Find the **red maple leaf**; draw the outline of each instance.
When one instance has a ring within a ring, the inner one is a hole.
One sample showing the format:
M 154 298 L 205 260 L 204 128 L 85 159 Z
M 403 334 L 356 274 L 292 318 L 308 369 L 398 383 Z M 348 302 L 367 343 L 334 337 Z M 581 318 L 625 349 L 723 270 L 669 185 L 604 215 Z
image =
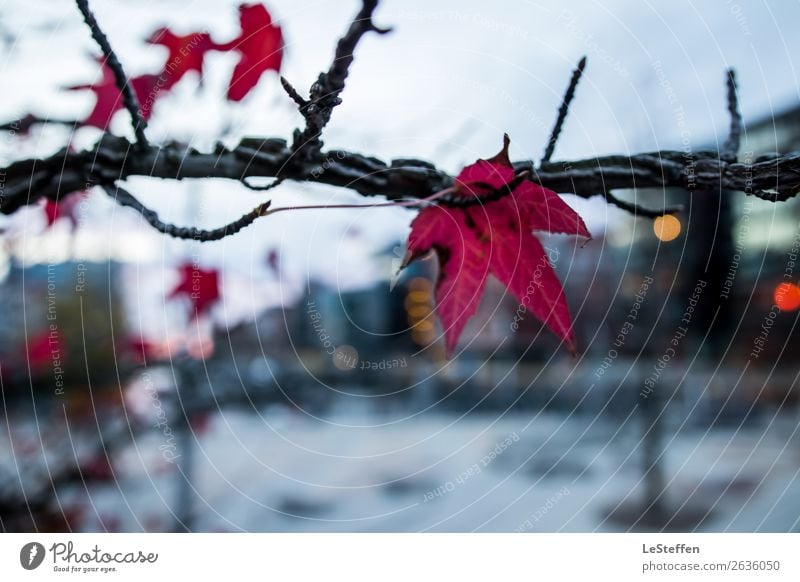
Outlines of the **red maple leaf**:
M 171 88 L 191 71 L 198 72 L 202 84 L 204 57 L 208 51 L 214 49 L 215 45 L 208 33 L 194 33 L 186 35 L 177 35 L 168 28 L 162 27 L 153 32 L 146 42 L 150 44 L 163 45 L 168 51 L 168 56 L 160 76 L 164 82 L 163 88 L 167 90 Z
M 109 482 L 114 480 L 115 476 L 111 462 L 106 453 L 102 452 L 95 455 L 85 461 L 78 469 L 80 474 L 85 481 L 104 482 Z
M 137 364 L 145 364 L 149 359 L 158 360 L 163 359 L 160 351 L 154 342 L 140 335 L 128 338 L 123 344 L 123 348 Z
M 73 231 L 78 228 L 79 222 L 78 210 L 81 202 L 88 193 L 84 191 L 72 195 L 58 202 L 48 199 L 42 207 L 46 221 L 46 229 L 52 227 L 59 219 L 64 218 L 69 221 Z
M 180 267 L 180 279 L 177 285 L 167 297 L 171 298 L 182 296 L 189 300 L 191 307 L 190 317 L 195 318 L 209 311 L 220 298 L 219 272 L 213 269 L 209 270 L 203 269 L 188 262 Z
M 227 98 L 232 101 L 240 101 L 255 87 L 263 74 L 270 70 L 280 72 L 284 46 L 281 28 L 273 24 L 271 16 L 263 4 L 244 4 L 239 6 L 239 14 L 241 33 L 235 40 L 217 46 L 218 51 L 236 50 L 242 55 L 233 72 L 229 85 Z
M 40 373 L 49 367 L 53 366 L 56 361 L 63 361 L 65 355 L 60 336 L 56 333 L 51 333 L 44 331 L 28 338 L 26 349 L 28 363 L 32 371 L 36 373 Z
M 81 125 L 96 127 L 102 130 L 106 130 L 116 112 L 125 107 L 121 93 L 117 87 L 114 75 L 102 59 L 97 60 L 102 65 L 103 77 L 99 82 L 89 85 L 80 85 L 68 87 L 67 90 L 75 91 L 86 90 L 92 91 L 96 97 L 95 105 L 87 117 L 81 121 Z M 147 74 L 129 79 L 130 83 L 138 99 L 142 115 L 145 120 L 149 119 L 155 102 L 167 89 L 165 81 L 161 80 L 158 75 Z
M 267 255 L 267 264 L 272 273 L 277 277 L 280 277 L 281 273 L 280 262 L 280 255 L 278 249 L 272 247 Z
M 451 355 L 468 320 L 475 314 L 488 276 L 492 273 L 538 319 L 543 322 L 574 351 L 575 345 L 571 319 L 563 290 L 543 247 L 533 231 L 572 234 L 592 238 L 583 221 L 555 192 L 517 176 L 508 158 L 509 139 L 506 135 L 501 153 L 488 160 L 482 159 L 464 168 L 457 177 L 455 187 L 457 195 L 470 198 L 484 197 L 510 188 L 511 192 L 498 199 L 491 195 L 484 204 L 463 207 L 431 206 L 422 210 L 413 221 L 405 264 L 433 250 L 438 257 L 440 268 L 436 291 L 437 311 L 444 327 L 447 356 Z

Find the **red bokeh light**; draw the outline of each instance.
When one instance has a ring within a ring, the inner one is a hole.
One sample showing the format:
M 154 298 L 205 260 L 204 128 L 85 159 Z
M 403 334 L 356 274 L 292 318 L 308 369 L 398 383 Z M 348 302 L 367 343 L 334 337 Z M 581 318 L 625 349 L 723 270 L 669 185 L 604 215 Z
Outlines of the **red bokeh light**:
M 793 311 L 800 308 L 800 287 L 794 284 L 786 282 L 782 282 L 776 286 L 774 293 L 775 304 L 781 311 Z

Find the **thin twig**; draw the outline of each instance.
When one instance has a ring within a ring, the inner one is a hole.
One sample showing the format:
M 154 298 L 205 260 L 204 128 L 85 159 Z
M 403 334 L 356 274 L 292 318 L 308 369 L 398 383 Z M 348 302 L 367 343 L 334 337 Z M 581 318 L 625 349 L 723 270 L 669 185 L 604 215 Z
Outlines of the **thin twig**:
M 668 206 L 661 209 L 651 209 L 643 207 L 636 203 L 625 201 L 616 197 L 611 192 L 607 192 L 603 195 L 609 203 L 636 216 L 647 218 L 657 218 L 669 214 L 673 214 L 683 211 L 683 205 Z
M 309 210 L 350 209 L 366 209 L 396 207 L 414 208 L 432 205 L 436 200 L 444 200 L 444 198 L 456 191 L 454 187 L 450 187 L 437 192 L 432 195 L 422 199 L 418 199 L 401 201 L 394 201 L 385 203 L 367 204 L 351 204 L 317 205 L 293 206 L 275 208 L 265 211 L 264 216 L 286 211 Z
M 91 11 L 87 0 L 76 0 L 77 5 L 91 31 L 92 36 L 99 46 L 105 58 L 105 62 L 114 75 L 117 87 L 121 92 L 124 105 L 131 116 L 137 144 L 141 149 L 149 145 L 145 133 L 147 124 L 141 112 L 137 97 L 120 62 L 112 48 L 108 39 Z
M 106 185 L 102 187 L 107 194 L 122 206 L 130 207 L 140 213 L 149 224 L 158 231 L 178 239 L 189 239 L 201 242 L 220 240 L 236 233 L 250 225 L 261 216 L 265 216 L 271 200 L 259 205 L 251 211 L 232 222 L 216 229 L 206 230 L 193 227 L 181 227 L 162 221 L 158 216 L 156 212 L 146 206 L 128 191 L 117 185 L 113 187 Z
M 573 73 L 559 109 L 556 121 L 543 156 L 540 162 L 543 164 L 550 161 L 562 129 L 563 124 L 569 111 L 569 107 L 575 95 L 576 88 L 584 71 L 587 61 L 587 57 L 583 55 L 577 66 Z
M 292 206 L 270 209 L 271 200 L 261 204 L 235 221 L 221 227 L 210 230 L 204 230 L 191 227 L 181 227 L 162 221 L 154 210 L 150 209 L 128 191 L 120 186 L 103 185 L 105 192 L 122 206 L 132 208 L 141 214 L 147 223 L 160 232 L 179 239 L 188 239 L 204 242 L 220 240 L 236 233 L 253 223 L 256 219 L 281 212 L 303 210 L 354 209 L 382 208 L 387 207 L 419 207 L 429 204 L 452 193 L 454 188 L 447 188 L 424 199 L 419 199 L 372 204 L 348 204 Z
M 730 116 L 730 126 L 729 135 L 720 153 L 721 158 L 730 161 L 736 161 L 740 146 L 742 127 L 742 118 L 739 110 L 735 72 L 732 68 L 727 71 L 727 105 Z
M 308 105 L 308 101 L 302 97 L 299 93 L 294 87 L 285 77 L 281 76 L 280 79 L 281 84 L 287 94 L 297 105 L 302 111 Z

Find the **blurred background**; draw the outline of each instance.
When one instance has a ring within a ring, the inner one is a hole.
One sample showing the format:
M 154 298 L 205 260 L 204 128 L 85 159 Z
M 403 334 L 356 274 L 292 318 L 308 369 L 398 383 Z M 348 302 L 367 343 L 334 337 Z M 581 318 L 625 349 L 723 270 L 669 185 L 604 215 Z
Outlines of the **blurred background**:
M 432 310 L 436 260 L 421 260 L 397 275 L 413 211 L 383 208 L 282 212 L 217 243 L 168 240 L 135 215 L 93 190 L 2 218 L 0 342 L 0 530 L 13 531 L 800 531 L 797 334 L 800 209 L 796 201 L 774 204 L 730 192 L 686 192 L 661 189 L 620 192 L 618 196 L 651 207 L 685 204 L 675 219 L 642 220 L 595 199 L 563 198 L 584 217 L 594 237 L 587 245 L 568 237 L 541 236 L 569 299 L 580 350 L 574 358 L 493 280 L 451 360 L 445 360 L 440 326 Z M 726 136 L 725 69 L 737 68 L 745 127 L 740 160 L 800 149 L 800 86 L 793 58 L 800 48 L 793 26 L 800 18 L 800 5 L 739 0 L 699 6 L 683 1 L 661 6 L 618 0 L 502 3 L 383 0 L 377 11 L 377 24 L 395 27 L 392 34 L 362 40 L 342 99 L 324 136 L 326 146 L 387 158 L 424 158 L 451 172 L 498 151 L 505 131 L 512 137 L 511 159 L 539 159 L 571 72 L 584 53 L 589 62 L 554 160 L 669 149 L 687 152 L 718 148 Z M 72 1 L 45 0 L 33 5 L 0 1 L 0 70 L 5 81 L 0 118 L 84 119 L 95 105 L 92 91 L 66 89 L 103 79 L 91 39 Z M 302 120 L 270 71 L 241 102 L 224 98 L 236 54 L 210 52 L 202 78 L 192 71 L 154 105 L 148 134 L 153 142 L 177 141 L 205 151 L 250 136 L 289 137 Z M 222 44 L 239 34 L 238 2 L 96 0 L 91 4 L 131 76 L 158 73 L 167 54 L 163 46 L 144 42 L 161 26 L 183 34 L 203 31 Z M 281 74 L 303 89 L 328 65 L 337 39 L 359 7 L 357 2 L 269 0 L 268 8 L 285 41 Z M 228 180 L 165 181 L 137 176 L 129 189 L 171 222 L 216 227 L 250 209 L 264 197 Z M 56 123 L 0 133 L 0 163 L 91 146 L 102 133 L 98 128 Z M 323 185 L 286 183 L 269 192 L 275 206 L 368 203 L 351 192 Z M 130 137 L 129 118 L 121 111 L 111 118 L 110 131 Z

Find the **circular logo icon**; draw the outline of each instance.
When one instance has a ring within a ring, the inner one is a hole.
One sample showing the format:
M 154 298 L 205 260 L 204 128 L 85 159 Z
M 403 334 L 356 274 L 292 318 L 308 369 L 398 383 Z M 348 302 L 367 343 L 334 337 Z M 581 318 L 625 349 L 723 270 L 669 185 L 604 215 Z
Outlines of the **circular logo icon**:
M 23 568 L 27 570 L 33 570 L 41 565 L 45 557 L 45 549 L 43 545 L 37 542 L 29 542 L 23 546 L 20 552 L 20 562 Z

